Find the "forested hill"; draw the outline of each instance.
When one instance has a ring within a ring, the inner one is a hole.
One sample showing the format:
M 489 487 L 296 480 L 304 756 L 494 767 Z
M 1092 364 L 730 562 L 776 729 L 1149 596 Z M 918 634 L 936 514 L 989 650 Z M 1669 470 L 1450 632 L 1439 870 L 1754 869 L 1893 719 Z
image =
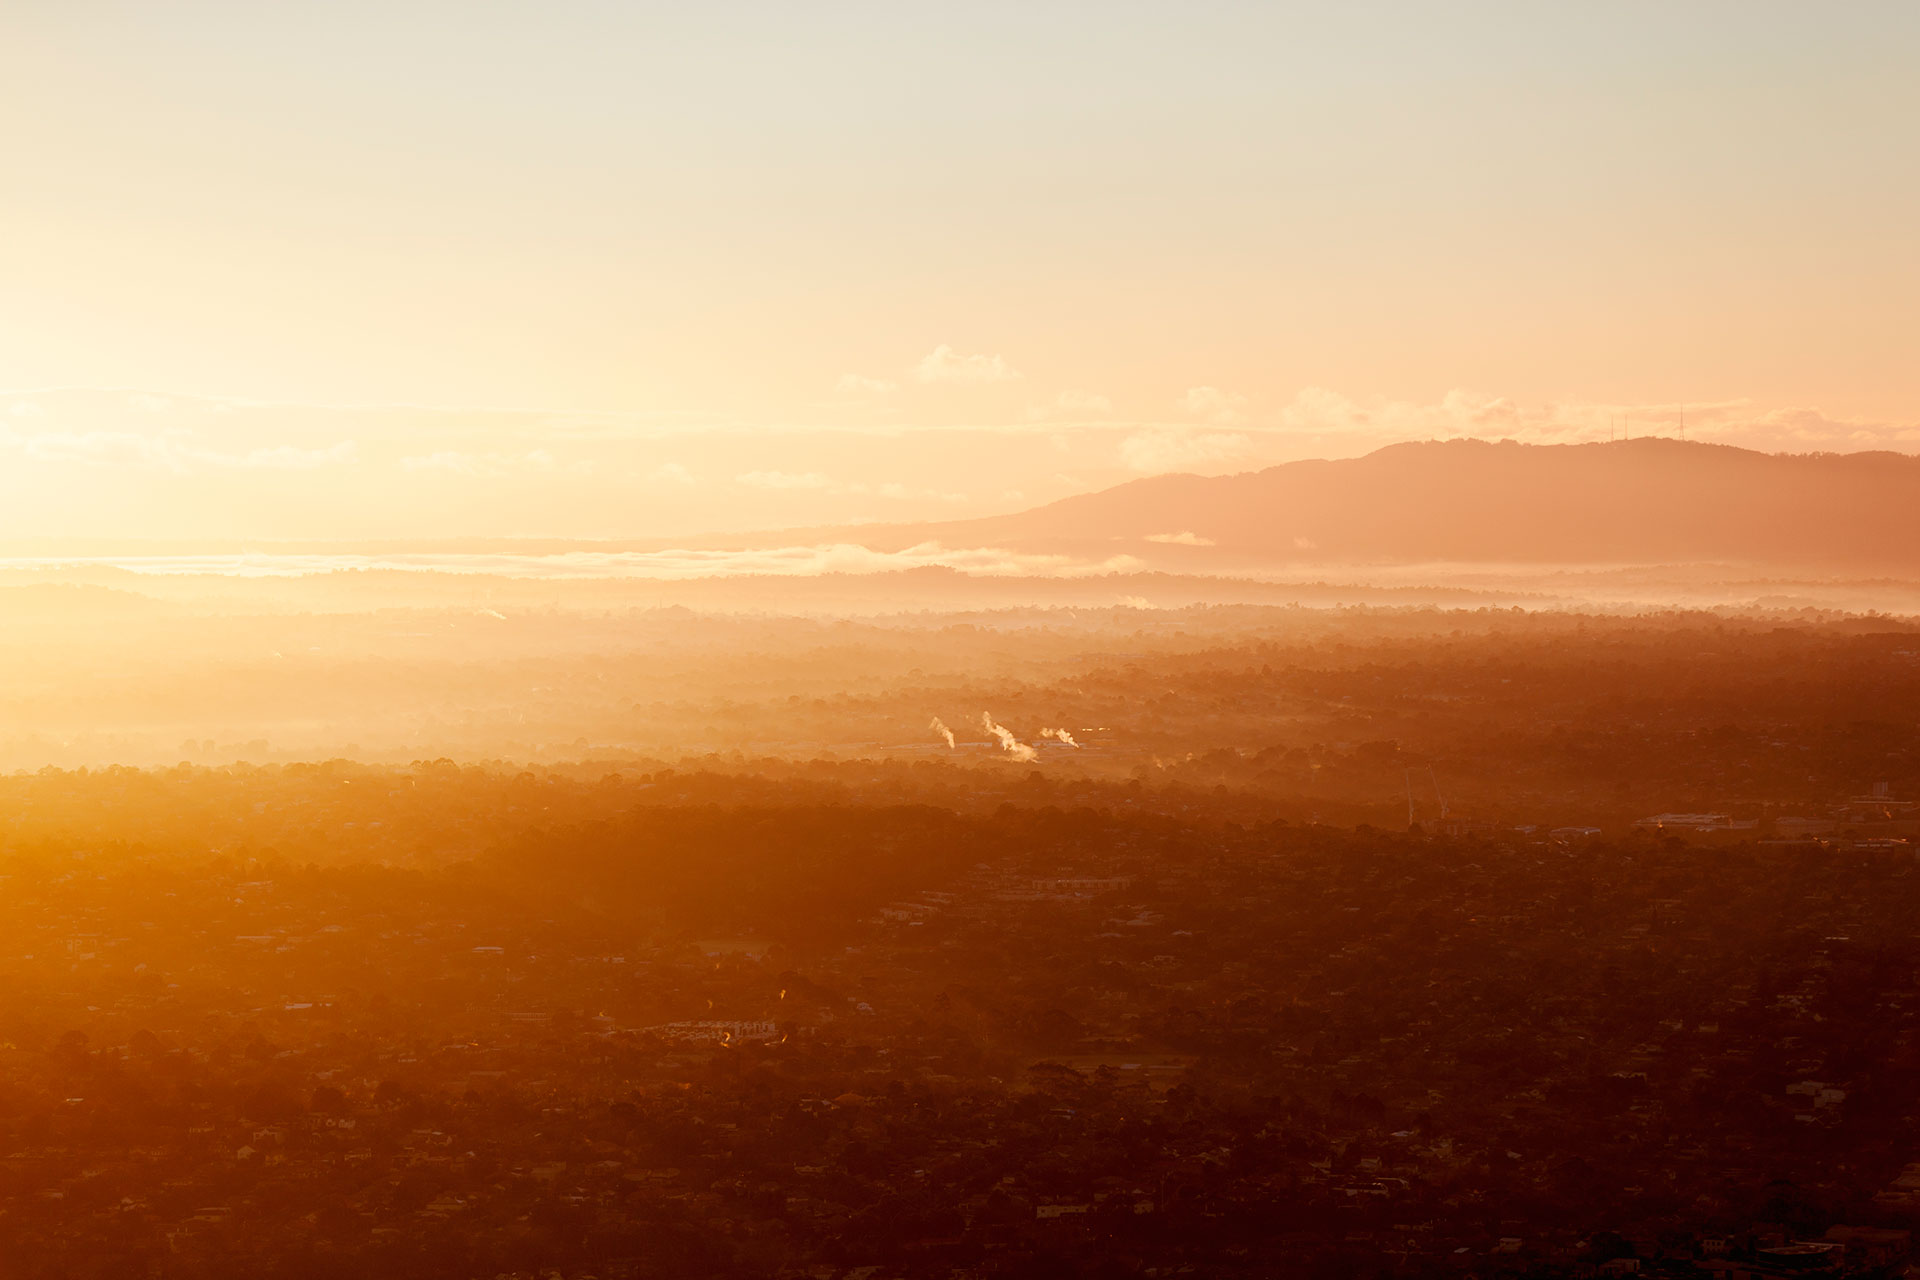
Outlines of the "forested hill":
M 1148 478 L 1005 517 L 862 531 L 861 542 L 884 547 L 934 540 L 953 546 L 1004 546 L 1026 551 L 1113 555 L 1122 551 L 1185 566 L 1236 566 L 1258 562 L 1442 561 L 1595 564 L 1720 561 L 1872 573 L 1920 569 L 1920 457 L 1891 453 L 1784 455 L 1650 437 L 1617 443 L 1548 446 L 1461 440 L 1394 445 L 1352 460 L 1298 462 L 1231 476 L 1172 475 Z

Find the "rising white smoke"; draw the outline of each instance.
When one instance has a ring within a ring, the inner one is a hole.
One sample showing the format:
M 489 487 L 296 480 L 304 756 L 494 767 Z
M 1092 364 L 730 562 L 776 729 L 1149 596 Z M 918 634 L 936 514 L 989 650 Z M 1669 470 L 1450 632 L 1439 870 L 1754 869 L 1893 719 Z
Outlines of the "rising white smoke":
M 983 711 L 981 719 L 982 726 L 985 731 L 998 740 L 1004 751 L 1014 760 L 1024 762 L 1036 760 L 1038 753 L 1034 748 L 1019 741 L 1011 731 L 995 722 L 989 713 Z
M 953 733 L 937 715 L 932 719 L 929 728 L 944 739 L 947 746 L 951 749 L 955 747 L 955 737 Z
M 1082 745 L 1078 743 L 1067 729 L 1049 729 L 1041 730 L 1041 738 L 1051 738 L 1071 747 L 1078 748 Z

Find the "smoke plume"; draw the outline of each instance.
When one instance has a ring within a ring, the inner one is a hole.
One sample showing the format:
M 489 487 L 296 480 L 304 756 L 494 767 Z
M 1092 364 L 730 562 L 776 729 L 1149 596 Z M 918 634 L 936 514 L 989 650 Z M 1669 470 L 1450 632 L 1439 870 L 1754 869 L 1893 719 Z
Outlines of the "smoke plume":
M 955 737 L 953 733 L 937 715 L 932 719 L 929 728 L 944 739 L 947 746 L 951 749 L 955 747 Z
M 998 740 L 1004 751 L 1015 761 L 1028 762 L 1037 759 L 1038 752 L 1032 747 L 1019 741 L 1011 731 L 995 722 L 989 713 L 983 712 L 981 718 L 982 727 L 985 731 Z
M 1080 745 L 1066 728 L 1056 729 L 1046 728 L 1041 731 L 1041 738 L 1051 738 L 1070 747 L 1079 748 Z

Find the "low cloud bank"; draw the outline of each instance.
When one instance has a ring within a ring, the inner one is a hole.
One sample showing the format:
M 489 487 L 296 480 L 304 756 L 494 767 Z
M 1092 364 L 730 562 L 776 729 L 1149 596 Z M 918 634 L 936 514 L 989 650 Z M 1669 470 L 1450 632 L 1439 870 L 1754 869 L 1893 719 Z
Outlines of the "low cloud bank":
M 933 567 L 986 576 L 1071 578 L 1140 571 L 1146 566 L 1135 557 L 1120 555 L 1093 561 L 1058 555 L 1025 554 L 1000 548 L 948 548 L 932 541 L 892 553 L 846 543 L 745 550 L 664 550 L 652 552 L 573 551 L 547 555 L 496 553 L 291 554 L 254 553 L 142 556 L 0 558 L 0 568 L 33 569 L 73 566 L 103 566 L 150 574 L 203 574 L 242 577 L 293 576 L 351 570 L 385 570 L 479 574 L 529 578 L 628 578 L 669 580 L 750 575 L 801 576 L 828 574 L 874 574 Z

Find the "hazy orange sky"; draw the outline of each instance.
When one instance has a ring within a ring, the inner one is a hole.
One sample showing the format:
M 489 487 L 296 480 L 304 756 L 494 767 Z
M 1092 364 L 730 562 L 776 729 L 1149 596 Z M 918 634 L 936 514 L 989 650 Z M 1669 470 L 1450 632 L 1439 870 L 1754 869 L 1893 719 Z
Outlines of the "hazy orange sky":
M 0 538 L 630 534 L 1005 510 L 1162 469 L 1232 470 L 1440 434 L 1592 439 L 1631 409 L 1637 425 L 1778 449 L 1920 448 L 1920 362 L 1912 356 L 1920 281 L 1920 9 L 1908 3 L 1285 4 L 149 4 L 0 0 L 0 113 L 9 171 L 0 211 Z

